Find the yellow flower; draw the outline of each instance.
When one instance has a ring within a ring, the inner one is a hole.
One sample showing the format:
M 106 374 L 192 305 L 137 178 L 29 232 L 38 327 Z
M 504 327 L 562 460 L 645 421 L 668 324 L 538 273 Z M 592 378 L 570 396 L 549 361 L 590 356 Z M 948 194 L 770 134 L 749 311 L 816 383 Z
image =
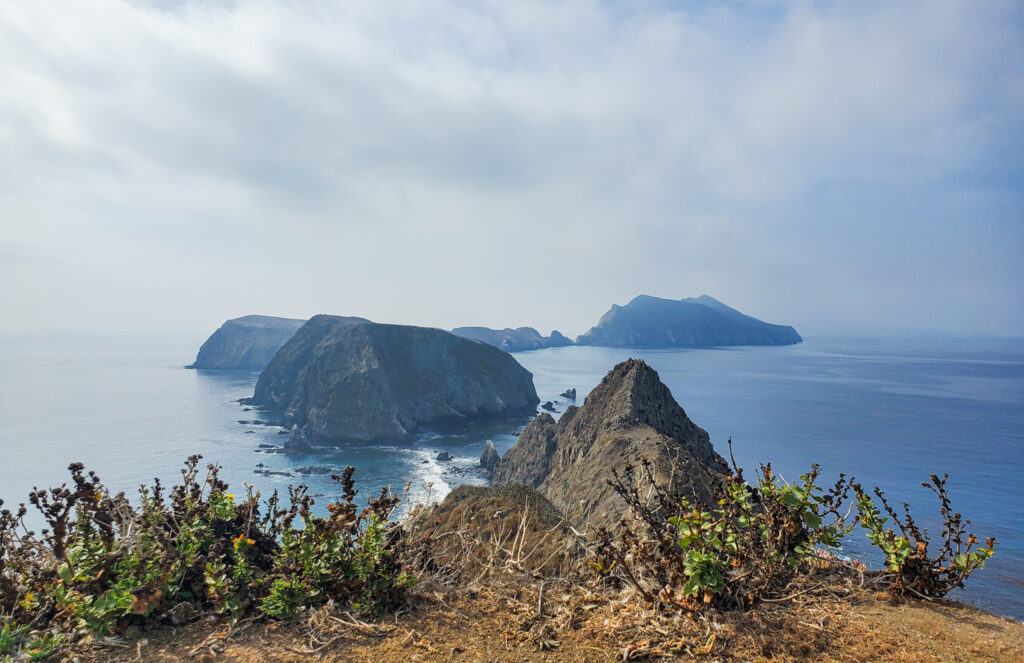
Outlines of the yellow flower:
M 95 501 L 98 502 L 102 499 L 102 494 L 101 492 L 97 492 L 95 496 Z
M 256 542 L 252 539 L 247 539 L 246 542 L 250 545 L 254 545 L 255 543 Z
M 225 497 L 229 499 L 229 500 L 233 500 L 234 496 L 233 494 L 229 493 L 225 493 Z

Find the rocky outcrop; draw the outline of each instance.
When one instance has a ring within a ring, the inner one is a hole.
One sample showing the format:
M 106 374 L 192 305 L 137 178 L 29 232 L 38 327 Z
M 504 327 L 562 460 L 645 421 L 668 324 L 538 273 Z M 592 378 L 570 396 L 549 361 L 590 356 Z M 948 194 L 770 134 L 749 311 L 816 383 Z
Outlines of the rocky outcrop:
M 570 400 L 575 401 L 577 394 L 575 387 L 573 387 L 560 394 L 561 397 Z
M 552 331 L 550 336 L 544 337 L 535 329 L 531 327 L 522 327 L 515 329 L 508 328 L 501 330 L 497 330 L 484 327 L 460 327 L 452 330 L 454 334 L 468 338 L 479 340 L 502 349 L 508 352 L 514 352 L 572 345 L 572 341 L 556 330 Z
M 488 476 L 492 476 L 500 460 L 500 457 L 492 441 L 487 440 L 483 451 L 480 458 L 480 465 Z
M 569 406 L 557 422 L 548 414 L 542 413 L 526 427 L 515 446 L 505 453 L 498 464 L 493 479 L 494 484 L 520 484 L 536 489 L 543 494 L 577 527 L 606 524 L 614 520 L 624 506 L 607 482 L 614 470 L 621 472 L 628 465 L 638 466 L 648 460 L 658 484 L 700 500 L 707 500 L 710 485 L 725 471 L 725 463 L 712 447 L 707 432 L 692 422 L 653 369 L 642 361 L 631 359 L 616 366 L 588 396 L 581 407 Z
M 206 340 L 201 347 L 194 363 L 186 367 L 196 369 L 244 369 L 261 370 L 267 366 L 277 351 L 304 324 L 302 320 L 255 315 L 251 315 L 227 321 Z
M 621 347 L 703 347 L 749 345 L 785 345 L 799 343 L 802 339 L 793 327 L 766 323 L 735 310 L 707 295 L 679 300 L 672 300 L 640 295 L 624 306 L 615 305 L 589 331 L 577 338 L 576 344 Z
M 307 322 L 278 352 L 260 376 L 251 402 L 281 413 L 283 425 L 293 429 L 286 446 L 337 445 L 349 442 L 392 441 L 402 440 L 429 424 L 534 411 L 538 400 L 531 374 L 502 350 L 437 329 L 373 323 L 356 318 L 319 315 Z

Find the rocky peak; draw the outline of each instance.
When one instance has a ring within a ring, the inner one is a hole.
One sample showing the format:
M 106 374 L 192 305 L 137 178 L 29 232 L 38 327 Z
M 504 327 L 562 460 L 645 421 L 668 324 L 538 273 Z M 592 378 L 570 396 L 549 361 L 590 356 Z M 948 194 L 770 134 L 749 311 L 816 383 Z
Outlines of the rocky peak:
M 708 434 L 691 421 L 656 371 L 642 360 L 629 359 L 614 367 L 588 395 L 582 408 L 582 416 L 576 417 L 571 429 L 572 435 L 582 443 L 593 442 L 601 430 L 624 430 L 645 426 L 662 435 L 687 446 L 703 464 L 716 465 L 719 458 L 712 448 Z
M 604 524 L 614 519 L 620 505 L 617 497 L 607 483 L 613 472 L 648 460 L 660 485 L 685 492 L 695 499 L 701 499 L 713 477 L 723 471 L 724 462 L 711 445 L 708 433 L 692 422 L 653 369 L 643 361 L 631 359 L 614 367 L 588 396 L 581 407 L 570 406 L 557 422 L 550 415 L 542 414 L 527 426 L 516 445 L 501 458 L 494 476 L 494 483 L 517 483 L 536 488 L 563 512 L 575 526 Z

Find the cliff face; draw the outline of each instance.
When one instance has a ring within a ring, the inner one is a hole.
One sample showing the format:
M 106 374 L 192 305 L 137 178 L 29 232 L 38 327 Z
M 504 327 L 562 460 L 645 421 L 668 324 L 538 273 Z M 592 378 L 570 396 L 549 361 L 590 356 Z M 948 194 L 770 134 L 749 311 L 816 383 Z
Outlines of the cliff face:
M 303 320 L 253 315 L 227 321 L 204 342 L 199 351 L 195 362 L 187 367 L 201 369 L 246 369 L 261 370 L 267 366 L 277 351 L 304 324 Z
M 279 351 L 258 380 L 252 402 L 282 411 L 285 425 L 294 426 L 289 446 L 375 441 L 400 440 L 432 422 L 532 411 L 539 402 L 530 373 L 508 354 L 490 346 L 453 335 L 442 330 L 408 326 L 377 324 L 354 318 L 318 315 L 305 324 Z
M 576 344 L 624 347 L 702 347 L 744 345 L 785 345 L 798 343 L 803 340 L 792 327 L 767 323 L 741 313 L 707 295 L 679 300 L 670 300 L 641 295 L 625 306 L 614 305 L 591 330 L 577 338 Z
M 725 470 L 725 462 L 712 448 L 707 432 L 692 422 L 653 369 L 642 361 L 631 359 L 616 366 L 588 396 L 582 407 L 570 406 L 557 422 L 549 415 L 543 413 L 527 426 L 516 444 L 500 460 L 494 474 L 494 484 L 522 484 L 539 490 L 577 527 L 608 524 L 624 506 L 607 483 L 613 469 L 621 472 L 628 463 L 638 467 L 644 459 L 650 462 L 657 482 L 701 500 L 706 494 L 709 483 Z
M 456 335 L 481 341 L 500 348 L 508 352 L 512 352 L 541 349 L 549 347 L 560 347 L 572 345 L 572 341 L 556 330 L 552 331 L 550 336 L 544 337 L 535 329 L 531 327 L 522 327 L 514 329 L 508 328 L 501 330 L 497 330 L 484 327 L 459 327 L 451 331 Z

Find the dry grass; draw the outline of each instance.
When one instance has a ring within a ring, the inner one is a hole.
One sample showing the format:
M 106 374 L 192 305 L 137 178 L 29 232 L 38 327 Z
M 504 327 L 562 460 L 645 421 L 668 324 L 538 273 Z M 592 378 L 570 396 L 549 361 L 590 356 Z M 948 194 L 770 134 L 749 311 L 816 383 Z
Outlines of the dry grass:
M 414 535 L 430 544 L 430 559 L 442 560 L 424 572 L 407 608 L 380 622 L 367 622 L 329 603 L 289 624 L 248 621 L 231 628 L 206 621 L 179 628 L 164 626 L 100 642 L 80 641 L 64 657 L 81 663 L 120 662 L 220 661 L 241 663 L 306 661 L 396 663 L 420 661 L 585 662 L 644 660 L 670 660 L 843 663 L 857 661 L 899 662 L 1024 661 L 1024 625 L 948 601 L 891 603 L 887 595 L 873 590 L 862 577 L 828 566 L 801 578 L 781 600 L 763 602 L 751 611 L 688 614 L 657 609 L 631 590 L 617 588 L 580 572 L 582 543 L 544 499 L 531 490 L 463 488 L 442 506 L 418 514 L 408 523 Z
M 419 591 L 408 612 L 378 623 L 365 622 L 327 606 L 294 623 L 248 623 L 232 631 L 198 623 L 181 629 L 161 628 L 116 642 L 76 648 L 81 663 L 108 661 L 223 661 L 230 662 L 365 661 L 396 663 L 415 661 L 603 661 L 648 660 L 757 661 L 780 663 L 795 661 L 836 662 L 873 661 L 885 662 L 1024 661 L 1024 625 L 951 602 L 909 602 L 893 606 L 888 599 L 833 579 L 786 603 L 760 606 L 759 610 L 694 619 L 653 611 L 629 594 L 591 588 L 563 581 L 518 579 L 493 579 L 476 590 Z

